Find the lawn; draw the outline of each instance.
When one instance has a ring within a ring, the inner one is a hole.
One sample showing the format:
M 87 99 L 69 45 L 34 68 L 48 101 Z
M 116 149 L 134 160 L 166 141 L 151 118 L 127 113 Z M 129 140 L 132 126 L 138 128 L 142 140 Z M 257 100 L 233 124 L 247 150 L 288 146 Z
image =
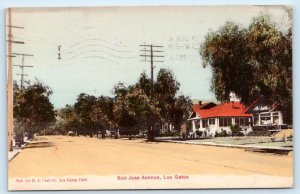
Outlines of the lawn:
M 241 145 L 258 145 L 262 146 L 279 147 L 293 147 L 293 142 L 291 141 L 284 141 L 286 142 L 280 141 L 272 142 L 271 139 L 271 137 L 267 136 L 256 136 L 250 137 L 245 136 L 241 137 L 220 137 L 209 139 L 204 139 L 190 140 L 188 141 L 195 142 L 209 142 L 218 144 L 222 144 Z

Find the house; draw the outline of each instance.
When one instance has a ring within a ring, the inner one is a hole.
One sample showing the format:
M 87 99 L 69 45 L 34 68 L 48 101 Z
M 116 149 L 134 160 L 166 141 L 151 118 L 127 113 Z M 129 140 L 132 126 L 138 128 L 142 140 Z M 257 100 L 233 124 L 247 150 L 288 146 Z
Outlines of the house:
M 281 110 L 280 103 L 276 102 L 277 103 L 273 103 L 269 101 L 262 97 L 258 97 L 245 111 L 245 113 L 250 114 L 252 114 L 253 126 L 253 130 L 265 128 L 270 129 L 280 129 L 286 127 L 286 124 L 284 124 L 282 111 Z
M 231 133 L 230 126 L 236 124 L 240 126 L 245 134 L 246 134 L 252 131 L 251 120 L 252 122 L 252 114 L 248 113 L 245 113 L 246 108 L 243 104 L 238 101 L 234 101 L 218 104 L 218 105 L 212 102 L 202 104 L 200 100 L 199 103 L 193 105 L 193 111 L 188 120 L 192 121 L 192 130 L 191 132 L 192 136 L 205 137 L 211 137 L 215 136 L 216 132 L 220 132 L 224 130 L 229 134 Z
M 230 134 L 231 133 L 230 126 L 237 124 L 241 127 L 244 134 L 248 134 L 250 132 L 254 130 L 268 129 L 270 131 L 277 131 L 287 127 L 284 121 L 282 110 L 279 102 L 273 102 L 267 99 L 262 96 L 257 97 L 255 101 L 247 107 L 242 104 L 237 96 L 232 93 L 230 95 L 230 102 L 228 102 L 217 104 L 210 102 L 202 104 L 200 100 L 198 104 L 193 104 L 193 111 L 188 120 L 192 121 L 192 130 L 191 132 L 192 136 L 205 137 L 210 137 L 214 136 L 217 132 L 225 131 Z

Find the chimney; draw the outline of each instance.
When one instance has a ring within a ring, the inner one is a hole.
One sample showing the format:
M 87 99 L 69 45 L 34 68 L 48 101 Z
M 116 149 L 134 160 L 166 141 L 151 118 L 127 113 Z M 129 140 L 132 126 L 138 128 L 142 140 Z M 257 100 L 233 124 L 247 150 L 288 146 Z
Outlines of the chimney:
M 199 105 L 201 106 L 202 105 L 202 101 L 198 101 Z

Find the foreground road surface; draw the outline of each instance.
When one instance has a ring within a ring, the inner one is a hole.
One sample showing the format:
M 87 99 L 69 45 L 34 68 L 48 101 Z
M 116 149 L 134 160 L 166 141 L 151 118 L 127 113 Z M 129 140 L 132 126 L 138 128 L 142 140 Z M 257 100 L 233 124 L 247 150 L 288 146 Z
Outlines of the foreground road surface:
M 18 155 L 13 160 L 9 162 L 9 178 L 17 178 L 34 176 L 39 177 L 79 175 L 119 175 L 132 173 L 137 174 L 170 174 L 174 173 L 189 174 L 232 175 L 232 174 L 243 175 L 257 174 L 290 177 L 293 175 L 293 155 L 285 156 L 250 152 L 240 149 L 193 145 L 169 143 L 148 143 L 143 140 L 111 139 L 102 139 L 83 137 L 53 136 L 45 136 L 36 144 L 31 144 Z

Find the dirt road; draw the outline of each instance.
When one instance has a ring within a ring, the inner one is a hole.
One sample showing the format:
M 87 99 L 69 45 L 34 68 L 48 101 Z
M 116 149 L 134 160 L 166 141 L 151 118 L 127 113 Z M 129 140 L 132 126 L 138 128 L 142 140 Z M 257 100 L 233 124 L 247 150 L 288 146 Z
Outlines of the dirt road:
M 239 149 L 169 143 L 148 143 L 143 140 L 111 139 L 102 139 L 83 137 L 53 136 L 47 136 L 36 144 L 31 144 L 18 155 L 13 160 L 9 162 L 9 178 L 17 178 L 33 176 L 39 177 L 56 176 L 81 175 L 101 175 L 126 174 L 130 173 L 141 174 L 172 173 L 195 174 L 228 175 L 232 174 L 241 175 L 257 174 L 290 177 L 293 175 L 293 156 L 286 156 L 250 152 Z

